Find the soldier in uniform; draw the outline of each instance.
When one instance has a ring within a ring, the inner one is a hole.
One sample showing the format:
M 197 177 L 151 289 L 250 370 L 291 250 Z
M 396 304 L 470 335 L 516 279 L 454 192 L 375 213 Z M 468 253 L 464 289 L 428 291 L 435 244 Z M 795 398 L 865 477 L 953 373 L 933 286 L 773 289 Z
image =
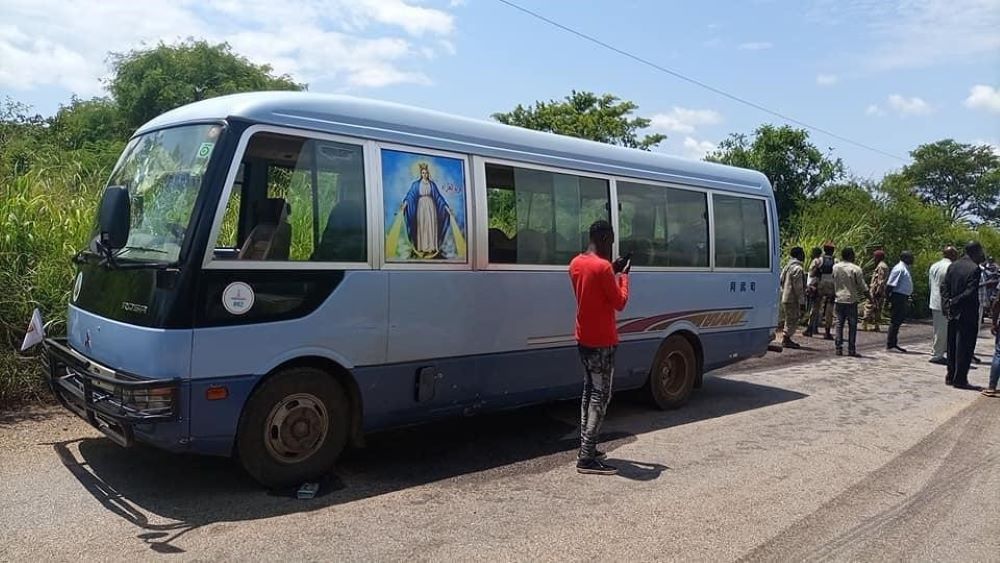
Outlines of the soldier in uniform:
M 833 242 L 828 241 L 823 244 L 823 254 L 810 263 L 809 273 L 813 280 L 812 289 L 815 297 L 811 311 L 809 325 L 804 335 L 810 337 L 818 333 L 821 316 L 824 322 L 825 340 L 834 340 L 831 332 L 833 323 L 835 292 L 832 273 L 835 260 L 833 255 L 835 248 Z
M 794 247 L 790 252 L 791 260 L 782 271 L 780 276 L 783 332 L 782 346 L 793 349 L 797 349 L 801 346 L 792 340 L 798 324 L 800 313 L 800 308 L 806 304 L 806 282 L 803 264 L 805 257 L 804 250 L 800 247 Z
M 808 317 L 810 311 L 812 310 L 813 304 L 816 298 L 815 291 L 815 286 L 816 280 L 812 277 L 811 268 L 806 268 L 807 283 L 806 296 L 806 323 L 808 327 L 810 319 Z M 822 249 L 819 247 L 812 247 L 809 259 L 811 264 L 822 255 Z
M 885 254 L 883 250 L 876 250 L 873 255 L 876 265 L 869 284 L 870 297 L 866 303 L 862 327 L 863 331 L 873 330 L 875 333 L 880 331 L 879 325 L 882 318 L 882 312 L 885 300 L 885 290 L 890 271 L 889 267 L 885 261 Z

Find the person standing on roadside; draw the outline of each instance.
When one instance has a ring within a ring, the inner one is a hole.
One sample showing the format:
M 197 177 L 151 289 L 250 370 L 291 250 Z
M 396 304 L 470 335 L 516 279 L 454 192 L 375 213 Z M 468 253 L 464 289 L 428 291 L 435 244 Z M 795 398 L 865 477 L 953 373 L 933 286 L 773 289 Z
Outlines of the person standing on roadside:
M 612 263 L 611 259 L 614 234 L 608 221 L 600 220 L 591 225 L 589 231 L 590 243 L 587 250 L 572 260 L 569 267 L 569 273 L 577 302 L 576 333 L 580 357 L 585 369 L 584 387 L 581 402 L 581 443 L 576 470 L 581 473 L 611 475 L 617 473 L 617 469 L 602 462 L 604 454 L 596 449 L 600 431 L 611 396 L 615 357 L 618 340 L 616 312 L 624 309 L 628 301 L 630 261 L 620 258 Z
M 995 347 L 989 379 L 988 388 L 983 390 L 982 394 L 989 397 L 1000 397 L 997 387 L 1000 382 L 1000 293 L 995 293 L 992 302 L 990 309 L 991 325 L 991 332 L 994 336 L 995 340 Z
M 885 289 L 890 271 L 889 267 L 885 261 L 885 254 L 883 250 L 876 250 L 873 254 L 873 258 L 876 264 L 868 289 L 871 296 L 866 303 L 862 330 L 869 331 L 869 323 L 874 327 L 873 332 L 879 332 L 885 300 Z
M 808 335 L 811 324 L 811 310 L 816 299 L 815 286 L 817 281 L 812 275 L 812 265 L 822 254 L 822 249 L 818 247 L 812 247 L 810 254 L 808 267 L 805 267 L 806 277 L 806 304 L 805 315 L 806 329 L 803 335 Z
M 834 291 L 832 273 L 835 262 L 834 255 L 835 248 L 833 242 L 828 241 L 823 244 L 823 254 L 810 264 L 810 274 L 813 278 L 815 298 L 811 312 L 809 326 L 803 336 L 811 337 L 818 332 L 820 319 L 824 320 L 825 340 L 833 340 L 832 331 L 834 307 Z
M 851 246 L 843 249 L 841 256 L 842 260 L 834 266 L 832 276 L 835 289 L 835 304 L 837 320 L 835 345 L 836 349 L 836 355 L 843 356 L 844 330 L 845 321 L 849 327 L 848 344 L 848 355 L 854 357 L 860 357 L 856 347 L 856 340 L 858 324 L 858 305 L 864 296 L 870 297 L 862 269 L 854 263 L 855 257 L 855 252 Z
M 913 253 L 904 250 L 901 254 L 899 263 L 891 270 L 886 286 L 886 290 L 891 310 L 890 325 L 888 331 L 886 345 L 886 350 L 893 350 L 903 353 L 908 352 L 898 345 L 898 336 L 900 328 L 907 316 L 909 303 L 912 297 L 913 289 L 913 282 L 910 268 L 914 261 Z
M 992 296 L 998 285 L 998 280 L 994 272 L 985 262 L 979 266 L 981 271 L 980 296 L 980 303 L 979 320 L 981 324 L 984 317 L 988 317 L 988 308 L 992 301 Z
M 798 324 L 800 309 L 806 304 L 806 282 L 803 261 L 805 257 L 804 250 L 800 247 L 793 247 L 790 252 L 791 260 L 782 271 L 780 278 L 784 326 L 783 331 L 782 346 L 793 349 L 802 347 L 792 340 Z
M 932 313 L 933 325 L 932 356 L 928 362 L 940 365 L 947 365 L 946 355 L 948 338 L 948 322 L 942 308 L 941 290 L 948 268 L 958 257 L 958 251 L 952 246 L 948 246 L 943 250 L 941 259 L 933 264 L 929 270 L 929 307 Z
M 982 246 L 977 242 L 971 242 L 965 246 L 965 255 L 949 266 L 941 291 L 942 303 L 949 321 L 948 328 L 948 340 L 946 384 L 962 389 L 976 389 L 968 384 L 968 375 L 978 335 L 980 321 L 976 318 L 979 313 L 979 288 L 981 277 L 979 265 L 985 258 Z

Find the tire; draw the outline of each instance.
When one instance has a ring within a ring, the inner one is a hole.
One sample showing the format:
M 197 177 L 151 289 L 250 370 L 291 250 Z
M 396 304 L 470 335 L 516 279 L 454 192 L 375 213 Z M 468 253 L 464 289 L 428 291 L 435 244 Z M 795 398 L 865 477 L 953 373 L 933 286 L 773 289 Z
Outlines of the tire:
M 266 487 L 275 488 L 289 487 L 316 480 L 330 472 L 346 444 L 351 417 L 349 403 L 343 387 L 328 373 L 314 368 L 302 367 L 289 369 L 271 376 L 253 393 L 243 410 L 237 436 L 237 450 L 240 463 L 253 478 Z
M 647 387 L 653 404 L 658 408 L 662 410 L 678 408 L 688 401 L 693 391 L 698 374 L 698 364 L 695 352 L 689 341 L 681 335 L 674 335 L 667 338 L 661 346 L 654 360 Z

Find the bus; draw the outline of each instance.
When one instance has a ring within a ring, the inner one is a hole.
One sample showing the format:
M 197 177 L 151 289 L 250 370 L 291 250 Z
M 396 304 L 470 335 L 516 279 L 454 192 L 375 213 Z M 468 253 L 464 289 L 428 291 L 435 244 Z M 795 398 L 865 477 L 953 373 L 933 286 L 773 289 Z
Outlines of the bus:
M 616 390 L 644 388 L 656 408 L 677 408 L 700 386 L 705 372 L 766 353 L 777 319 L 779 247 L 775 201 L 767 178 L 756 171 L 631 149 L 367 99 L 293 92 L 260 92 L 213 98 L 174 109 L 141 126 L 128 142 L 103 191 L 91 243 L 77 254 L 65 336 L 44 341 L 51 387 L 61 403 L 123 447 L 140 442 L 172 451 L 236 457 L 249 474 L 267 487 L 305 483 L 328 472 L 345 447 L 361 445 L 366 432 L 580 396 L 582 371 L 574 338 L 575 304 L 566 265 L 587 246 L 588 227 L 599 218 L 610 222 L 616 234 L 615 252 L 632 255 L 631 298 L 619 321 Z

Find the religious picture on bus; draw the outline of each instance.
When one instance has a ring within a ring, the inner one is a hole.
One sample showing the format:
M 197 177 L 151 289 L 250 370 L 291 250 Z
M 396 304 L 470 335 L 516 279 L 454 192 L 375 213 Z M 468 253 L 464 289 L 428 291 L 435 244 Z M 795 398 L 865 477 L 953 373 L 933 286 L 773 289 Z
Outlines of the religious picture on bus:
M 383 149 L 381 153 L 383 194 L 384 199 L 386 260 L 396 262 L 438 260 L 465 263 L 467 259 L 466 183 L 464 161 L 460 159 Z

